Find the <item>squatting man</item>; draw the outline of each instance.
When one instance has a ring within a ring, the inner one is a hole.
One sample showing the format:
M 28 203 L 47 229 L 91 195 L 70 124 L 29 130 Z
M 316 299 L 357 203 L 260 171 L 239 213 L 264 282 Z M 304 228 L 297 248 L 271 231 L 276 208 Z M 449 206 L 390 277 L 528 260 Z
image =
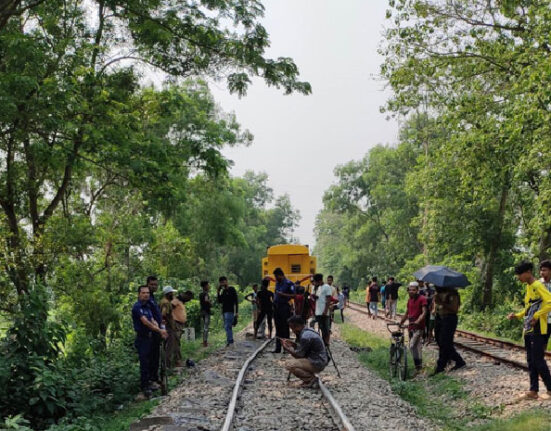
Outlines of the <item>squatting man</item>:
M 318 384 L 318 379 L 315 374 L 321 372 L 326 366 L 328 362 L 328 357 L 325 345 L 323 340 L 317 332 L 310 328 L 306 327 L 305 322 L 301 316 L 294 315 L 287 320 L 290 328 L 297 337 L 298 344 L 288 339 L 281 339 L 281 344 L 284 350 L 291 354 L 294 359 L 287 360 L 284 367 L 291 373 L 303 381 L 302 387 L 316 387 Z

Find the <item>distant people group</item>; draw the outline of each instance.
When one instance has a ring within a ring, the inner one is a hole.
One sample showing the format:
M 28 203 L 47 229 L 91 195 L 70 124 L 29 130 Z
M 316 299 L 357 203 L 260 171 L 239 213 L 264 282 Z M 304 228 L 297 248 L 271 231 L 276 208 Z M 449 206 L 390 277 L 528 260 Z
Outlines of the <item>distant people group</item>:
M 415 366 L 416 374 L 422 371 L 422 351 L 423 345 L 435 340 L 438 346 L 439 352 L 435 373 L 443 372 L 449 363 L 453 362 L 453 370 L 462 368 L 467 364 L 455 349 L 453 340 L 457 325 L 457 315 L 460 304 L 460 298 L 456 289 L 434 287 L 420 280 L 409 282 L 408 289 L 408 299 L 405 312 L 399 324 L 404 325 L 408 320 L 409 347 Z M 397 311 L 397 305 L 399 297 L 399 289 L 402 285 L 391 276 L 379 286 L 377 277 L 372 277 L 366 288 L 365 300 L 369 317 L 377 319 L 379 311 L 379 302 L 382 305 L 385 317 L 389 319 L 395 319 Z

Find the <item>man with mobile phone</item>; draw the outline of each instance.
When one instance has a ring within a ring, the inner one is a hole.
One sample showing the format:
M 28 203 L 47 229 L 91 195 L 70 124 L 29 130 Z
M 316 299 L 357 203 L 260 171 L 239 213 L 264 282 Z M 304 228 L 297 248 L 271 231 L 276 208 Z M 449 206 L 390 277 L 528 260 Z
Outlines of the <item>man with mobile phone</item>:
M 295 315 L 288 319 L 287 323 L 297 338 L 297 344 L 288 339 L 280 339 L 283 349 L 292 355 L 294 359 L 286 361 L 285 366 L 288 371 L 303 381 L 302 387 L 316 387 L 318 384 L 318 380 L 315 374 L 321 372 L 325 367 L 328 361 L 327 351 L 323 341 L 317 332 L 310 328 L 306 327 L 305 322 L 301 316 Z
M 238 298 L 236 290 L 233 286 L 229 286 L 227 277 L 223 276 L 219 278 L 219 285 L 217 291 L 217 297 L 218 301 L 222 306 L 222 310 L 227 342 L 226 347 L 230 347 L 234 344 L 233 335 L 233 326 L 234 320 L 238 315 Z

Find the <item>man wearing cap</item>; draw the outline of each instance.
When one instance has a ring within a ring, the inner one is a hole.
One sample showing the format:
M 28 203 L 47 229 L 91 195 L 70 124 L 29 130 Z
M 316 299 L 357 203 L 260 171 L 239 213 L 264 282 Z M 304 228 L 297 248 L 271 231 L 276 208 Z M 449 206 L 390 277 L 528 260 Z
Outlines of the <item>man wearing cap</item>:
M 140 364 L 140 383 L 142 392 L 138 397 L 138 399 L 150 398 L 152 390 L 150 381 L 151 377 L 151 351 L 153 347 L 153 335 L 156 334 L 163 338 L 167 338 L 168 334 L 165 330 L 160 328 L 154 317 L 150 301 L 150 291 L 148 286 L 140 286 L 138 290 L 138 300 L 134 305 L 132 309 L 132 314 L 133 326 L 136 333 L 135 347 L 138 352 Z
M 410 282 L 408 289 L 409 299 L 407 305 L 407 312 L 401 319 L 400 325 L 404 324 L 406 320 L 409 320 L 409 346 L 415 365 L 416 373 L 419 373 L 422 369 L 422 343 L 425 324 L 425 317 L 427 314 L 427 300 L 425 296 L 419 294 L 419 286 L 418 282 Z

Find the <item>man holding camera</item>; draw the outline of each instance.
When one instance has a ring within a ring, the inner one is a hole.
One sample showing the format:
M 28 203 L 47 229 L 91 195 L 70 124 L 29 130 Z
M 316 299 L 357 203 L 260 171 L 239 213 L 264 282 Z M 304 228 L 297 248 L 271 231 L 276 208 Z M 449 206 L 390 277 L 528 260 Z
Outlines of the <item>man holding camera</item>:
M 301 316 L 295 315 L 288 319 L 287 323 L 297 338 L 298 344 L 288 339 L 281 339 L 281 344 L 284 350 L 291 354 L 295 358 L 286 361 L 285 366 L 288 371 L 303 381 L 302 387 L 316 387 L 318 382 L 317 378 L 315 374 L 321 372 L 325 367 L 328 361 L 327 353 L 324 342 L 317 332 L 312 329 L 305 326 L 305 322 Z

